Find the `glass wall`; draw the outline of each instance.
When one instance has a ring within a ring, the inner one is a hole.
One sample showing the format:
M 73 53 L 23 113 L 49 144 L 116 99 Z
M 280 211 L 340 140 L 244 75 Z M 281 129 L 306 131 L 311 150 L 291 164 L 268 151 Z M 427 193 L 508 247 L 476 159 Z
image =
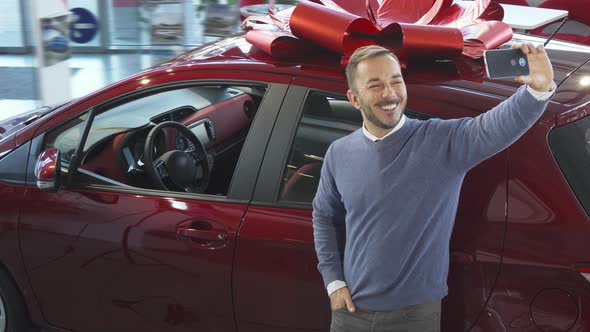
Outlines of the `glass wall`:
M 73 52 L 81 51 L 126 50 L 165 50 L 176 51 L 189 48 L 233 34 L 239 31 L 240 14 L 239 3 L 250 3 L 244 0 L 67 0 L 68 9 L 82 8 L 85 13 L 97 20 L 97 32 L 93 37 L 79 41 L 73 38 L 70 44 L 73 48 Z M 30 12 L 31 0 L 0 0 L 0 48 L 19 48 L 23 49 L 32 47 Z M 79 15 L 72 15 L 73 22 L 70 26 L 78 36 L 87 32 L 96 23 L 89 23 L 88 19 L 78 22 Z M 266 0 L 251 0 L 255 2 L 263 2 Z
M 107 10 L 108 14 L 109 48 L 116 49 L 121 49 L 137 47 L 150 47 L 156 49 L 174 49 L 179 47 L 188 48 L 218 39 L 224 36 L 236 33 L 239 29 L 239 12 L 236 0 L 220 0 L 216 1 L 206 0 L 109 0 Z
M 20 0 L 0 0 L 0 48 L 9 47 L 24 47 L 23 32 L 22 27 L 23 27 L 21 7 L 20 4 Z
M 108 4 L 107 9 L 109 20 L 107 23 L 109 34 L 108 45 L 117 48 L 122 47 L 137 46 L 141 45 L 140 36 L 140 28 L 141 24 L 140 13 L 140 6 L 138 0 L 107 0 Z
M 184 46 L 194 44 L 186 36 L 192 36 L 192 29 L 188 28 L 193 21 L 196 14 L 193 0 L 146 0 L 142 1 L 132 0 L 110 0 L 107 10 L 109 15 L 109 47 L 115 49 L 134 47 L 144 47 L 169 48 L 173 46 Z

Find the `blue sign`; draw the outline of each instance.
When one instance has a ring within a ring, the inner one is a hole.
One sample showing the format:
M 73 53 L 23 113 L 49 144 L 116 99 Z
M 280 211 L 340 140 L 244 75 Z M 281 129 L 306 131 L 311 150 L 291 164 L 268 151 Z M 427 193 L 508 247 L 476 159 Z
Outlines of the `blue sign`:
M 96 17 L 89 10 L 82 8 L 74 8 L 70 10 L 72 13 L 72 19 L 69 27 L 70 29 L 70 39 L 77 43 L 87 43 L 91 41 L 96 35 L 98 30 L 98 22 Z

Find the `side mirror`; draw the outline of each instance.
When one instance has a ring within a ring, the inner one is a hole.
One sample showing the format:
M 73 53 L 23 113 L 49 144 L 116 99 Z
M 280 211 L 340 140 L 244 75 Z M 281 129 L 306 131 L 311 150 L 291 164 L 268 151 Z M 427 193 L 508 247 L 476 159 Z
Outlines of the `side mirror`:
M 60 185 L 60 175 L 61 171 L 60 154 L 59 150 L 55 148 L 50 148 L 40 154 L 37 160 L 35 168 L 35 174 L 37 181 L 37 187 L 42 190 L 48 192 L 57 192 Z

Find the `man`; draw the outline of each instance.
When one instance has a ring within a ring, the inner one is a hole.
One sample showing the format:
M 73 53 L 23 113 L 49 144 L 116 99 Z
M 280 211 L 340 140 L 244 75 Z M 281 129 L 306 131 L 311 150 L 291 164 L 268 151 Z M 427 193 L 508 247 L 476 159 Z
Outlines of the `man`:
M 361 112 L 364 122 L 363 128 L 333 143 L 327 151 L 322 169 L 319 187 L 313 203 L 314 240 L 319 261 L 318 268 L 322 275 L 329 294 L 332 310 L 331 331 L 440 331 L 440 301 L 447 293 L 447 279 L 449 260 L 449 241 L 456 213 L 461 185 L 466 172 L 480 162 L 508 147 L 536 122 L 543 112 L 555 88 L 552 66 L 543 47 L 526 44 L 512 46 L 522 50 L 529 59 L 530 75 L 514 78 L 523 84 L 514 95 L 491 110 L 475 118 L 420 121 L 403 116 L 408 98 L 398 59 L 386 49 L 376 46 L 359 48 L 350 59 L 346 72 L 349 88 L 347 95 L 351 103 Z M 344 251 L 342 245 L 344 228 L 346 232 Z

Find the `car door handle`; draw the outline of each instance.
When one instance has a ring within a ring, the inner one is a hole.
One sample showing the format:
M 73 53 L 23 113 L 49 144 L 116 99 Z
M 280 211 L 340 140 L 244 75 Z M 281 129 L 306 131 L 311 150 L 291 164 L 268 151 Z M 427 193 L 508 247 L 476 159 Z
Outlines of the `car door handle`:
M 451 262 L 460 265 L 469 265 L 473 264 L 475 260 L 474 255 L 456 251 L 451 253 Z
M 227 233 L 214 230 L 201 230 L 190 228 L 181 228 L 177 230 L 177 235 L 181 238 L 189 238 L 198 240 L 215 241 L 223 241 L 227 240 Z

